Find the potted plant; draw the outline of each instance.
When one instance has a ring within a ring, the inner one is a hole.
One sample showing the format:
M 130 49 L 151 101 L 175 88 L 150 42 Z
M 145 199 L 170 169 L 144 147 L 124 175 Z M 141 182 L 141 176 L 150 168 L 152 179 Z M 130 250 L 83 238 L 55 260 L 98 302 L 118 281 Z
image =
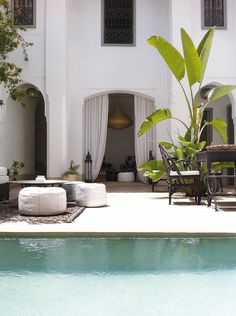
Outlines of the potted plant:
M 212 126 L 219 135 L 224 143 L 227 143 L 227 124 L 220 118 L 215 118 L 211 121 L 203 121 L 203 114 L 205 109 L 209 104 L 214 105 L 212 102 L 221 98 L 231 92 L 236 86 L 234 85 L 224 85 L 214 88 L 208 93 L 206 102 L 201 102 L 200 94 L 206 68 L 212 44 L 215 28 L 213 27 L 209 29 L 200 42 L 197 48 L 194 45 L 192 40 L 185 30 L 181 27 L 181 35 L 183 55 L 170 43 L 160 36 L 153 36 L 148 39 L 148 43 L 155 48 L 164 60 L 181 87 L 186 103 L 187 110 L 189 113 L 189 122 L 186 123 L 179 118 L 173 116 L 169 108 L 158 109 L 147 117 L 141 126 L 138 135 L 139 137 L 160 122 L 169 119 L 174 119 L 179 121 L 184 127 L 185 131 L 184 135 L 179 135 L 177 143 L 172 140 L 169 142 L 160 142 L 164 147 L 173 151 L 173 154 L 179 159 L 185 159 L 196 160 L 196 154 L 205 147 L 206 141 L 200 141 L 201 134 L 208 125 Z M 161 160 L 153 160 L 146 162 L 139 166 L 139 170 L 147 170 L 145 175 L 149 177 L 155 182 L 162 178 L 166 173 L 165 169 Z
M 19 174 L 22 168 L 25 166 L 23 162 L 16 161 L 14 160 L 10 168 L 9 169 L 9 174 L 11 179 L 13 180 L 17 180 Z
M 70 164 L 68 170 L 64 172 L 62 176 L 63 178 L 64 179 L 70 181 L 74 181 L 78 180 L 79 176 L 79 171 L 80 165 L 75 163 L 72 159 L 70 162 Z

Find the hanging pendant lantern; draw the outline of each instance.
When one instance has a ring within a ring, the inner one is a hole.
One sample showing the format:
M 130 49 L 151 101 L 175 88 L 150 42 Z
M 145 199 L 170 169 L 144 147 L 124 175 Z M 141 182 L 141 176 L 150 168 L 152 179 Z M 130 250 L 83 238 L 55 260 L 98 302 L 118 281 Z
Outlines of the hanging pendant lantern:
M 124 129 L 129 127 L 133 124 L 133 120 L 126 114 L 120 110 L 120 109 L 118 105 L 115 110 L 109 115 L 108 120 L 108 127 L 117 130 Z

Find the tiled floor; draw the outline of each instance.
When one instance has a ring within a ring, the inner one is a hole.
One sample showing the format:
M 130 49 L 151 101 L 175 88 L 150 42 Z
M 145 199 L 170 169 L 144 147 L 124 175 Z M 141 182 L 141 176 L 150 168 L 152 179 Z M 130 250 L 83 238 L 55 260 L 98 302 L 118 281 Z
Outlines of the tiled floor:
M 53 224 L 35 225 L 24 223 L 4 223 L 0 225 L 0 234 L 3 236 L 23 234 L 24 235 L 33 234 L 43 236 L 44 234 L 49 235 L 62 235 L 67 234 L 81 236 L 102 236 L 107 235 L 118 236 L 150 236 L 189 235 L 193 236 L 200 235 L 219 235 L 236 236 L 236 207 L 229 210 L 221 210 L 216 213 L 213 207 L 207 207 L 204 199 L 200 206 L 196 205 L 192 199 L 189 199 L 180 194 L 174 196 L 172 205 L 168 205 L 168 200 L 167 195 L 163 186 L 156 186 L 154 194 L 151 191 L 151 186 L 139 183 L 125 183 L 112 182 L 106 183 L 108 194 L 108 206 L 99 208 L 86 208 L 84 212 L 71 224 Z M 10 197 L 17 196 L 18 188 L 12 188 Z

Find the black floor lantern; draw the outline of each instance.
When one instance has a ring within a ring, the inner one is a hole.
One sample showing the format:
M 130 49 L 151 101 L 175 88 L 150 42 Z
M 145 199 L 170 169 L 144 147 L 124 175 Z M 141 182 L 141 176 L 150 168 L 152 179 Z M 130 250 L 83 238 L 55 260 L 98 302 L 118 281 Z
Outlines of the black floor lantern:
M 88 152 L 86 156 L 85 163 L 85 182 L 91 183 L 92 181 L 92 161 L 90 153 Z

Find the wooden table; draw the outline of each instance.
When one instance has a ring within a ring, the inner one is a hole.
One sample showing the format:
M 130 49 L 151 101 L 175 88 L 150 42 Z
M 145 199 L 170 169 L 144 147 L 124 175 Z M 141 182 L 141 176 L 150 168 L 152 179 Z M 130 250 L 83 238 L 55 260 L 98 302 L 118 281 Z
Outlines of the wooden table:
M 33 186 L 47 187 L 48 186 L 62 186 L 63 183 L 67 181 L 59 180 L 46 180 L 42 182 L 41 181 L 31 180 L 17 180 L 15 181 L 9 181 L 9 184 L 18 184 L 22 186 L 22 187 Z
M 217 179 L 234 177 L 234 186 L 235 188 L 236 172 L 235 174 L 236 166 L 236 151 L 224 150 L 219 150 L 215 151 L 204 151 L 197 154 L 197 161 L 200 165 L 202 162 L 206 162 L 207 170 L 206 176 L 207 184 L 207 198 L 208 206 L 212 205 L 211 204 L 212 198 L 216 199 L 215 198 L 216 191 L 212 188 L 212 181 L 217 181 Z M 214 162 L 233 162 L 234 164 L 234 174 L 232 175 L 217 175 L 212 174 L 211 165 Z

